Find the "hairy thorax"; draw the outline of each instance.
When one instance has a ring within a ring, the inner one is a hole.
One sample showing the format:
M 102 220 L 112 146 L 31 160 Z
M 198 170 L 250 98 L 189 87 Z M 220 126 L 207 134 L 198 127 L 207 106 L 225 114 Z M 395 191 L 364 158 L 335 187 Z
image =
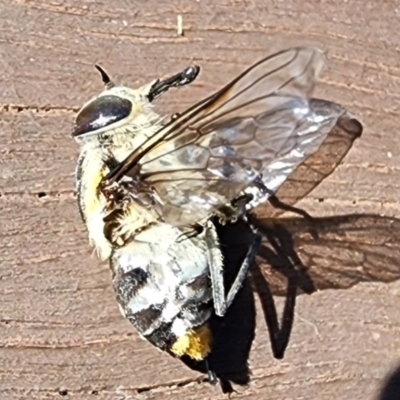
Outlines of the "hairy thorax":
M 100 190 L 100 185 L 103 179 L 113 166 L 121 162 L 134 150 L 141 146 L 160 126 L 159 121 L 152 114 L 151 118 L 147 117 L 147 121 L 152 121 L 147 126 L 139 121 L 134 125 L 121 127 L 110 134 L 106 139 L 108 143 L 101 143 L 98 137 L 89 139 L 82 145 L 76 175 L 76 183 L 78 195 L 78 199 L 81 216 L 87 228 L 90 243 L 102 259 L 109 259 L 113 245 L 108 238 L 118 245 L 127 238 L 131 237 L 157 221 L 159 217 L 151 208 L 142 206 L 132 199 L 120 206 L 110 209 L 106 199 Z M 109 228 L 107 238 L 105 234 L 106 224 Z M 107 225 L 104 219 L 108 220 Z

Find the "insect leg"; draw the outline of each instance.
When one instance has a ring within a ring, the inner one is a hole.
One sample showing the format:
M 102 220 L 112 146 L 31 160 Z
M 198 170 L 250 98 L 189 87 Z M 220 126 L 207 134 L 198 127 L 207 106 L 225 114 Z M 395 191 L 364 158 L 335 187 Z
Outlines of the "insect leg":
M 195 224 L 191 230 L 187 232 L 185 232 L 178 236 L 179 237 L 175 240 L 178 242 L 195 237 L 201 234 L 204 230 L 204 226 L 203 226 L 199 224 Z
M 205 240 L 207 248 L 207 256 L 210 270 L 210 274 L 212 286 L 214 307 L 217 316 L 223 316 L 226 311 L 225 290 L 224 286 L 223 269 L 223 258 L 219 248 L 219 241 L 215 227 L 211 221 L 207 221 L 205 232 Z
M 216 214 L 218 217 L 220 225 L 224 225 L 228 222 L 235 222 L 244 215 L 246 211 L 245 207 L 248 203 L 252 201 L 254 195 L 246 193 L 242 195 L 231 201 L 231 203 L 220 207 Z
M 215 372 L 210 368 L 209 363 L 207 357 L 204 361 L 207 372 L 208 377 L 210 384 L 215 385 L 217 384 L 218 380 L 218 379 Z
M 181 72 L 171 77 L 164 80 L 157 80 L 151 88 L 147 96 L 150 102 L 154 101 L 154 100 L 173 87 L 180 87 L 185 86 L 192 83 L 197 77 L 200 70 L 200 66 L 191 66 L 186 68 Z
M 232 285 L 227 295 L 225 307 L 228 309 L 232 303 L 237 294 L 241 287 L 251 265 L 254 260 L 258 250 L 261 243 L 261 235 L 256 232 L 252 243 L 241 266 L 233 284 Z
M 280 209 L 284 211 L 289 211 L 294 213 L 300 215 L 310 222 L 312 223 L 314 221 L 314 217 L 313 217 L 308 213 L 306 211 L 296 207 L 290 205 L 283 202 L 278 198 L 274 195 L 273 195 L 268 198 L 271 205 L 276 208 Z M 318 233 L 315 229 L 311 229 L 310 232 L 314 239 L 318 239 L 319 236 Z
M 241 286 L 254 259 L 261 243 L 261 234 L 256 233 L 253 241 L 239 270 L 239 271 L 228 293 L 227 297 L 225 297 L 225 292 L 223 274 L 223 260 L 220 252 L 216 248 L 219 244 L 217 234 L 214 226 L 211 221 L 208 221 L 205 236 L 207 248 L 213 294 L 214 307 L 216 315 L 223 317 L 227 310 L 232 303 Z
M 307 219 L 312 221 L 313 217 L 308 213 L 306 211 L 296 207 L 290 205 L 283 202 L 277 197 L 275 195 L 271 195 L 268 200 L 273 207 L 280 209 L 284 211 L 289 211 L 297 214 L 302 216 Z

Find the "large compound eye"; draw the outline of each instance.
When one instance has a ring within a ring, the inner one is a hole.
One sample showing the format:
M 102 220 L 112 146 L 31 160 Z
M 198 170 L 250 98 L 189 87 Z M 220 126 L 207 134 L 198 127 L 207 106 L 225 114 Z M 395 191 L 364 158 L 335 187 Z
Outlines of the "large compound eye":
M 106 95 L 98 98 L 90 103 L 80 111 L 76 118 L 75 125 L 72 134 L 73 137 L 75 137 L 98 130 L 98 129 L 103 128 L 121 120 L 129 116 L 132 109 L 132 104 L 129 100 L 113 95 Z

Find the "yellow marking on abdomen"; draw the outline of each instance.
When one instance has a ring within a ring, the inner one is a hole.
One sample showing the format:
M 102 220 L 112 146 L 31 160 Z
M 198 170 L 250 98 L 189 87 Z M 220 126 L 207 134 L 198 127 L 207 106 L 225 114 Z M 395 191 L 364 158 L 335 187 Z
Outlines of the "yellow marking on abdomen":
M 171 348 L 172 353 L 179 357 L 186 355 L 198 361 L 205 359 L 211 350 L 212 334 L 208 326 L 205 325 L 200 327 L 193 330 L 189 330 L 186 334 L 178 338 Z

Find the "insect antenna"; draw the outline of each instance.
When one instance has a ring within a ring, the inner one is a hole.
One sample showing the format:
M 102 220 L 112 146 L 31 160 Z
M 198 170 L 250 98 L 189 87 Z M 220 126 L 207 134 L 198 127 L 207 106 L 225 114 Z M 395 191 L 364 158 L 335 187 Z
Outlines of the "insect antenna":
M 151 102 L 153 101 L 171 88 L 175 87 L 180 87 L 188 85 L 192 83 L 197 77 L 200 71 L 200 67 L 195 65 L 186 68 L 182 71 L 164 80 L 158 80 L 155 82 L 148 95 L 149 101 Z
M 103 82 L 106 88 L 106 89 L 110 89 L 116 85 L 111 81 L 111 80 L 107 73 L 98 65 L 95 65 L 95 68 L 100 72 L 102 79 Z

